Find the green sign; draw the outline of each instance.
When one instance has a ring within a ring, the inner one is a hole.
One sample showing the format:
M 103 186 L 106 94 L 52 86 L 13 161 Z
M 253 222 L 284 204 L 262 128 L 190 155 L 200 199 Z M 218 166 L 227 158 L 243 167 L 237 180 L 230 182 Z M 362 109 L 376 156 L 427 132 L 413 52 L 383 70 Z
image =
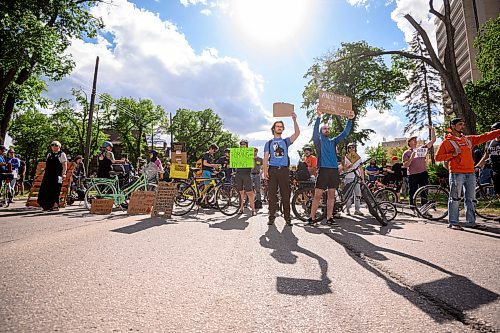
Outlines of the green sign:
M 254 168 L 254 148 L 231 148 L 230 153 L 230 168 Z

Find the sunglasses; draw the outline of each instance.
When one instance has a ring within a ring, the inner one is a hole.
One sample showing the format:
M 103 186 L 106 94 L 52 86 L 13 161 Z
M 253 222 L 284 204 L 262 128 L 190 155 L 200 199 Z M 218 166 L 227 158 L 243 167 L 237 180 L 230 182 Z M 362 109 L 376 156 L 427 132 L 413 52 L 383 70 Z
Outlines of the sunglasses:
M 56 144 L 51 144 L 52 147 L 58 146 L 57 147 L 59 146 Z

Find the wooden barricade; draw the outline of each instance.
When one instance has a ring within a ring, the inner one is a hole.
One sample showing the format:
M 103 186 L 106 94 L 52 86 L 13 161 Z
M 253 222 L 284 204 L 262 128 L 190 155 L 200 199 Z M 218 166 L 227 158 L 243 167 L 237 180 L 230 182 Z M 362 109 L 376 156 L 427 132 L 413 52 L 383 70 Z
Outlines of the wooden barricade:
M 26 204 L 26 206 L 39 207 L 37 201 L 38 195 L 43 178 L 46 164 L 45 162 L 39 162 L 36 171 L 35 175 Z M 70 186 L 72 182 L 72 178 L 75 164 L 68 161 L 66 176 L 63 180 L 62 186 L 59 198 L 59 207 L 63 208 L 66 207 L 67 202 L 67 198 L 70 190 Z

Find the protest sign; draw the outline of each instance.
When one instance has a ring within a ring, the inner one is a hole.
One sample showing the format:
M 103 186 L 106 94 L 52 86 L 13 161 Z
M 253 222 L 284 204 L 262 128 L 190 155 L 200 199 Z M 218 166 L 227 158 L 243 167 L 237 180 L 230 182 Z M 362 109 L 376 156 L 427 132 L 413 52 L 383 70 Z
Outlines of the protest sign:
M 177 194 L 177 183 L 160 182 L 157 188 L 152 212 L 150 216 L 155 217 L 171 218 L 171 214 L 173 209 L 174 201 Z
M 294 111 L 294 105 L 289 103 L 279 102 L 275 102 L 277 103 L 273 103 L 273 117 L 290 117 L 293 115 Z
M 254 168 L 254 148 L 231 148 L 230 153 L 230 168 Z
M 359 160 L 360 158 L 360 156 L 355 152 L 353 151 L 349 153 L 346 156 L 346 157 L 351 163 L 352 164 L 353 164 Z
M 318 111 L 329 114 L 338 115 L 349 117 L 354 115 L 354 111 L 352 109 L 352 99 L 349 97 L 335 94 L 324 91 L 319 91 L 319 98 Z
M 131 196 L 128 207 L 127 212 L 129 215 L 138 214 L 150 214 L 153 206 L 155 195 L 155 191 L 134 191 Z
M 93 214 L 111 214 L 113 208 L 114 200 L 112 199 L 92 199 L 90 213 Z
M 426 157 L 428 149 L 429 148 L 423 147 L 421 148 L 419 148 L 415 150 L 415 158 L 419 158 Z
M 172 179 L 188 179 L 189 175 L 189 165 L 187 164 L 179 164 L 175 163 L 171 165 L 170 170 L 169 177 Z

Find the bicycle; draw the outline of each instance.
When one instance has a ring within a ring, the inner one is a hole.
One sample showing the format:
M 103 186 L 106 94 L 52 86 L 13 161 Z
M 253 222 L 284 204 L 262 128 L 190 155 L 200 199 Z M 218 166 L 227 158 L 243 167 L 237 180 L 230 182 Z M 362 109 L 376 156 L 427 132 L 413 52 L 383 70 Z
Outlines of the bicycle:
M 394 219 L 397 214 L 397 210 L 393 203 L 389 202 L 377 202 L 372 192 L 367 185 L 356 172 L 360 166 L 350 171 L 340 175 L 342 180 L 347 174 L 354 173 L 355 177 L 354 181 L 350 182 L 342 189 L 338 189 L 334 206 L 334 211 L 341 211 L 346 204 L 352 198 L 354 191 L 356 185 L 360 184 L 362 197 L 365 201 L 370 214 L 375 217 L 382 226 L 388 225 L 388 222 Z M 295 192 L 292 201 L 292 209 L 296 217 L 302 221 L 306 222 L 310 216 L 313 197 L 314 197 L 315 187 L 311 185 L 302 187 Z M 318 222 L 324 219 L 327 214 L 327 194 L 325 190 L 323 194 L 314 222 Z
M 181 216 L 189 213 L 196 203 L 200 207 L 206 207 L 215 208 L 225 215 L 230 216 L 235 215 L 239 210 L 241 202 L 241 198 L 239 193 L 234 185 L 225 182 L 225 176 L 223 172 L 219 171 L 214 174 L 215 177 L 207 178 L 197 178 L 192 175 L 199 169 L 195 168 L 191 168 L 189 172 L 191 177 L 186 181 L 181 180 L 177 182 L 177 194 L 174 200 L 174 206 L 172 211 L 172 215 L 177 216 Z
M 13 173 L 1 173 L 0 176 L 0 183 L 2 194 L 0 200 L 0 206 L 5 208 L 9 207 L 10 204 L 14 197 L 14 190 L 11 186 L 10 183 L 14 177 Z
M 22 195 L 26 192 L 29 192 L 31 188 L 31 182 L 27 180 L 22 181 L 21 183 L 20 179 L 19 178 L 15 185 L 14 190 L 15 196 Z M 22 185 L 23 183 L 24 187 L 24 191 L 21 191 Z
M 150 183 L 148 175 L 144 172 L 137 179 L 121 188 L 120 185 L 120 181 L 116 173 L 112 172 L 110 174 L 115 178 L 93 178 L 89 179 L 89 186 L 85 192 L 84 201 L 85 208 L 91 210 L 92 201 L 95 199 L 112 199 L 115 206 L 123 208 L 128 204 L 128 200 L 134 191 L 155 191 L 157 186 L 156 184 Z
M 418 189 L 414 196 L 415 210 L 419 216 L 427 219 L 436 221 L 445 218 L 448 214 L 449 191 L 440 185 L 427 185 Z M 499 219 L 498 212 L 500 209 L 500 198 L 494 194 L 493 185 L 491 184 L 478 184 L 475 189 L 475 211 L 476 215 L 482 218 L 492 220 Z M 461 198 L 460 202 L 463 205 L 464 198 Z

